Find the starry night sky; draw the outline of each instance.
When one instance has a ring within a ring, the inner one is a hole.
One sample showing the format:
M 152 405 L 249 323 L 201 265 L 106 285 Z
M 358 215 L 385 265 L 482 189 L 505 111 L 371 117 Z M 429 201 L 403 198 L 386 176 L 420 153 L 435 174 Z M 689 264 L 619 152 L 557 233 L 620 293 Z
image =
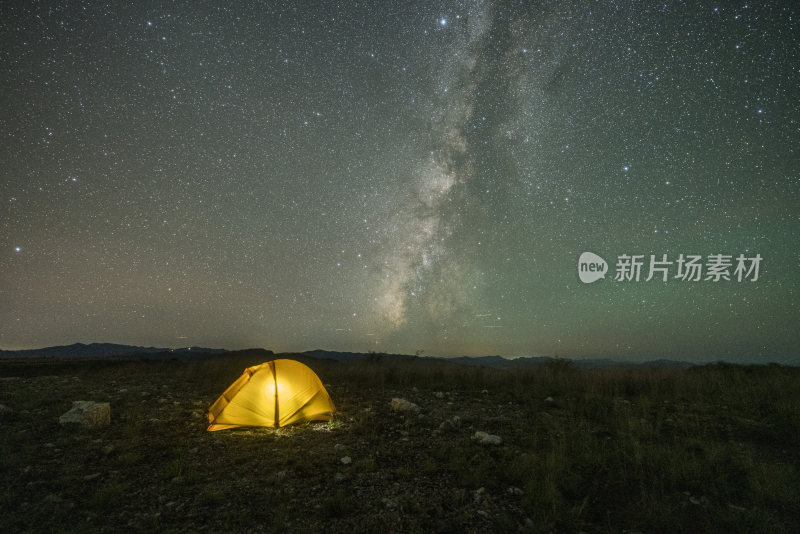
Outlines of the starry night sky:
M 0 348 L 10 349 L 95 341 L 164 346 L 263 347 L 278 350 L 327 349 L 457 355 L 553 356 L 583 358 L 784 361 L 798 357 L 800 311 L 800 95 L 798 6 L 792 1 L 661 2 L 329 2 L 268 2 L 269 6 L 235 2 L 4 2 L 0 8 L 0 163 Z M 758 280 L 678 280 L 644 280 L 650 255 L 676 260 L 680 254 L 762 256 Z M 590 250 L 607 260 L 613 273 L 590 285 L 578 280 L 578 256 Z M 645 255 L 641 281 L 614 281 L 613 266 L 622 254 Z

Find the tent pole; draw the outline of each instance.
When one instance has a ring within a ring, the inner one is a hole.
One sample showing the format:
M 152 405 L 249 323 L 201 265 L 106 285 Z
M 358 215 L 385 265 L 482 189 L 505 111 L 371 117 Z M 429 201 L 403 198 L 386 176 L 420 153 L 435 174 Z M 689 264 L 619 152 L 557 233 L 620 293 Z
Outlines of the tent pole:
M 278 391 L 277 376 L 275 362 L 273 361 L 269 363 L 269 365 L 272 372 L 274 384 L 274 427 L 277 428 L 279 427 L 279 416 L 278 395 Z

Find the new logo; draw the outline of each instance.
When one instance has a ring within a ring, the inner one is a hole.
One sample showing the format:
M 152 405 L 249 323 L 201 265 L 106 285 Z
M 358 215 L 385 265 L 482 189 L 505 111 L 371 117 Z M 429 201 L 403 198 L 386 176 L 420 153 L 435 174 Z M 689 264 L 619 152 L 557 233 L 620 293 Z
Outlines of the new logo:
M 581 281 L 587 284 L 595 282 L 599 279 L 604 278 L 609 266 L 603 258 L 591 252 L 582 252 L 579 258 L 578 265 L 578 273 Z

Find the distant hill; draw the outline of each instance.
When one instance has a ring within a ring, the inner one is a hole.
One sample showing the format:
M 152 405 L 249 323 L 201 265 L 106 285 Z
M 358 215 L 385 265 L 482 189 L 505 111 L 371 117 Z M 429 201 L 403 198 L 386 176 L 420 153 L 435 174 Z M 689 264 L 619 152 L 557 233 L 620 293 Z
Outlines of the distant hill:
M 158 360 L 167 359 L 195 359 L 224 354 L 233 356 L 253 352 L 261 352 L 264 357 L 274 354 L 271 350 L 259 349 L 248 349 L 244 351 L 237 351 L 200 347 L 187 347 L 175 349 L 126 345 L 107 343 L 75 344 L 70 345 L 12 351 L 0 350 L 0 358 L 41 358 L 64 359 L 120 357 L 134 357 Z M 688 368 L 696 365 L 689 362 L 662 359 L 646 362 L 622 362 L 609 359 L 559 359 L 543 356 L 508 359 L 498 355 L 475 357 L 464 356 L 447 358 L 431 356 L 419 356 L 428 362 L 432 360 L 474 366 L 481 366 L 500 369 L 516 369 L 559 361 L 570 362 L 574 367 L 587 369 L 594 368 L 628 366 L 638 366 Z M 351 362 L 391 360 L 396 361 L 413 360 L 419 357 L 413 355 L 343 352 L 320 349 L 297 353 L 276 356 L 297 358 L 304 356 L 347 363 Z
M 217 349 L 198 347 L 188 347 L 176 349 L 135 346 L 107 343 L 94 343 L 88 344 L 76 343 L 70 345 L 12 351 L 0 350 L 0 358 L 50 358 L 59 359 L 116 357 L 142 355 L 174 355 L 175 353 L 187 355 L 191 353 L 204 354 L 220 354 L 228 352 L 224 349 Z
M 429 360 L 436 360 L 473 366 L 481 366 L 502 369 L 512 369 L 531 366 L 535 366 L 557 361 L 569 362 L 577 368 L 592 368 L 630 366 L 639 366 L 688 368 L 694 366 L 691 362 L 668 360 L 664 359 L 645 362 L 622 362 L 610 359 L 580 359 L 574 360 L 553 358 L 545 356 L 509 359 L 498 355 L 477 357 L 464 356 L 448 358 L 428 356 L 420 357 Z M 368 360 L 378 361 L 384 358 L 390 360 L 411 360 L 417 357 L 411 355 L 341 352 L 319 349 L 302 353 L 309 356 L 334 360 L 342 362 L 350 362 Z

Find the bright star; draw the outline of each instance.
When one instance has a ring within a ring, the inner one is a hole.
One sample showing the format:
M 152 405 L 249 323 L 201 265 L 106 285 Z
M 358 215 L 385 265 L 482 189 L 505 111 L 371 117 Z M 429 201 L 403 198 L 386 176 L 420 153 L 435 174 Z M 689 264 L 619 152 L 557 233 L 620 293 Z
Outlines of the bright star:
M 444 27 L 445 26 L 447 25 L 447 19 L 445 18 L 441 18 L 439 21 L 440 26 Z
M 18 252 L 22 251 L 21 250 L 21 247 L 17 246 L 16 248 L 15 246 L 15 251 Z

